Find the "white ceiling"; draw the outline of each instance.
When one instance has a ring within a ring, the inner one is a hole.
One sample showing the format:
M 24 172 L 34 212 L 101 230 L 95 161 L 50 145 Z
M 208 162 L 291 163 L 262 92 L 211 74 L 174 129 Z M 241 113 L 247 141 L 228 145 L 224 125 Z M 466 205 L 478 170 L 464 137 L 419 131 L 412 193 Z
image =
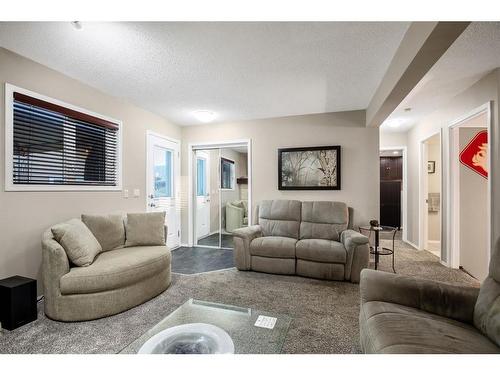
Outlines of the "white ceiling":
M 0 26 L 0 45 L 117 97 L 125 98 L 180 125 L 200 124 L 193 116 L 193 111 L 203 109 L 216 112 L 218 122 L 362 109 L 367 107 L 409 25 L 405 22 L 386 22 L 364 23 L 359 22 L 275 23 L 264 22 L 246 23 L 203 22 L 199 23 L 83 23 L 83 29 L 78 31 L 67 22 L 50 23 L 2 22 Z
M 404 132 L 408 130 L 421 118 L 431 113 L 447 103 L 455 96 L 469 87 L 494 69 L 500 66 L 500 22 L 476 22 L 471 24 L 432 68 L 382 125 L 382 131 L 393 132 Z M 405 108 L 412 108 L 408 113 Z

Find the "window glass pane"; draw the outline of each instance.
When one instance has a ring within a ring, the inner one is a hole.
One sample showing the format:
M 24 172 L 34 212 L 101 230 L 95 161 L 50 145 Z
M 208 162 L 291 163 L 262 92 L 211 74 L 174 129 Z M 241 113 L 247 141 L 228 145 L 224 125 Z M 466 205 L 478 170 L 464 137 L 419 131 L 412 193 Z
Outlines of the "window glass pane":
M 198 160 L 197 158 L 197 196 L 206 196 L 206 160 L 204 159 L 199 158 Z
M 222 158 L 221 161 L 221 188 L 224 189 L 233 189 L 234 187 L 234 163 L 231 161 Z
M 154 171 L 155 175 L 154 186 L 154 194 L 155 198 L 170 197 L 172 196 L 172 152 L 164 148 L 155 145 L 154 150 Z

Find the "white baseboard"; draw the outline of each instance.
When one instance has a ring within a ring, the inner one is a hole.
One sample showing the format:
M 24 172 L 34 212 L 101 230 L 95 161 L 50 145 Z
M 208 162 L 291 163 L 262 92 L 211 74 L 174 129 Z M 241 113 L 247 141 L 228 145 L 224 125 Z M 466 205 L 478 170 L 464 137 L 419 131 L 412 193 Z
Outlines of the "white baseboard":
M 417 245 L 412 242 L 408 240 L 404 240 L 402 241 L 408 244 L 417 250 L 421 250 L 420 249 Z

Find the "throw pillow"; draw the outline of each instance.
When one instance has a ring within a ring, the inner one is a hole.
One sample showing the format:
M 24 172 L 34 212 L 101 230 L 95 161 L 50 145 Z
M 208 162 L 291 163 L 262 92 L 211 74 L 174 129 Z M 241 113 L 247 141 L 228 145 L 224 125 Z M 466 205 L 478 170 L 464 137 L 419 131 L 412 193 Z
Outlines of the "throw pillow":
M 131 213 L 127 214 L 126 233 L 126 240 L 125 245 L 126 247 L 135 246 L 144 246 L 165 245 L 165 212 L 153 212 L 151 213 Z
M 98 241 L 86 225 L 80 220 L 76 219 L 72 219 L 66 222 L 56 225 L 51 228 L 54 237 L 64 249 L 68 257 L 73 264 L 77 266 L 89 266 L 102 249 L 102 248 Z
M 125 242 L 125 230 L 122 215 L 118 214 L 110 215 L 90 215 L 82 214 L 81 217 L 82 221 L 90 230 L 96 238 L 102 247 L 102 251 L 106 251 L 121 247 L 123 247 Z

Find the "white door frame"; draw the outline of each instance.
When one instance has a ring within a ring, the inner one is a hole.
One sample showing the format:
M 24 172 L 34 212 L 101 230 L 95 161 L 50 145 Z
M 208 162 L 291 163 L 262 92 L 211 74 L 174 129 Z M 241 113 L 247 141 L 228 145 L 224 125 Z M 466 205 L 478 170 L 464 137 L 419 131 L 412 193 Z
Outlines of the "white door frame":
M 188 246 L 192 247 L 196 243 L 194 227 L 195 207 L 194 201 L 196 198 L 194 190 L 195 177 L 193 173 L 195 169 L 193 155 L 195 150 L 206 149 L 212 149 L 236 147 L 246 146 L 248 153 L 248 164 L 247 169 L 248 173 L 248 220 L 249 224 L 253 222 L 252 217 L 253 212 L 252 205 L 252 156 L 251 139 L 238 139 L 234 140 L 191 143 L 188 144 Z
M 424 156 L 428 153 L 423 152 L 426 146 L 425 143 L 431 138 L 437 135 L 439 135 L 441 177 L 440 200 L 440 207 L 441 219 L 440 226 L 441 236 L 440 247 L 441 245 L 440 254 L 440 260 L 442 260 L 443 236 L 443 201 L 443 136 L 441 128 L 439 131 L 432 133 L 419 141 L 419 207 L 419 238 L 418 249 L 423 250 L 426 248 L 428 240 L 428 215 L 426 201 L 428 198 L 428 182 L 427 161 Z
M 491 114 L 492 102 L 489 101 L 448 124 L 448 143 L 446 153 L 448 157 L 448 165 L 446 177 L 447 183 L 447 213 L 447 221 L 449 224 L 449 229 L 447 232 L 447 245 L 448 265 L 454 268 L 459 268 L 460 264 L 460 232 L 459 228 L 460 222 L 460 206 L 459 201 L 460 193 L 459 174 L 457 173 L 459 166 L 458 159 L 452 156 L 458 151 L 458 138 L 454 137 L 453 130 L 461 126 L 465 122 L 484 113 L 487 115 L 488 147 L 488 169 L 489 173 L 487 181 L 487 221 L 488 225 L 487 232 L 487 240 L 488 262 L 491 256 L 491 195 L 492 191 L 491 180 L 491 142 L 490 137 L 492 125 L 492 119 Z
M 151 178 L 151 172 L 149 169 L 150 158 L 148 150 L 149 148 L 149 136 L 154 136 L 165 140 L 170 142 L 177 143 L 179 148 L 177 157 L 178 161 L 178 166 L 175 165 L 175 155 L 174 158 L 174 175 L 176 175 L 174 188 L 175 202 L 175 210 L 177 218 L 179 234 L 179 245 L 175 248 L 181 246 L 182 233 L 181 216 L 181 204 L 180 200 L 181 186 L 181 157 L 180 153 L 181 147 L 181 141 L 177 139 L 169 137 L 151 130 L 146 130 L 146 134 L 145 141 L 146 152 L 145 185 L 145 204 L 146 212 L 148 209 L 148 194 L 147 189 L 149 178 Z M 176 166 L 178 172 L 176 174 Z
M 407 224 L 408 222 L 407 218 L 408 213 L 407 206 L 408 208 L 407 185 L 407 146 L 392 146 L 388 147 L 381 147 L 379 151 L 391 151 L 402 150 L 403 172 L 403 192 L 402 203 L 403 213 L 402 220 L 403 234 L 402 239 L 404 242 L 408 242 L 407 236 L 408 230 Z

